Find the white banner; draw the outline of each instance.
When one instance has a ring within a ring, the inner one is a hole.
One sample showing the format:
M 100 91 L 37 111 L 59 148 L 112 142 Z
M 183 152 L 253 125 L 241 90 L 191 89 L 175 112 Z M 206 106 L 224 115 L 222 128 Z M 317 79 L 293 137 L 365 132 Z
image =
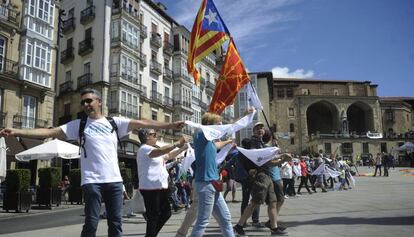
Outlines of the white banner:
M 182 166 L 182 170 L 181 168 L 180 171 L 181 174 L 186 172 L 191 168 L 191 164 L 195 161 L 195 156 L 194 149 L 188 143 L 188 147 L 186 155 L 181 162 Z
M 218 154 L 217 153 L 216 160 L 216 164 L 219 165 L 223 162 L 226 157 L 228 153 L 231 149 L 233 144 L 229 143 L 231 144 L 228 144 L 223 147 L 222 148 Z
M 326 166 L 325 169 L 326 172 L 325 173 L 329 176 L 333 178 L 337 177 L 341 175 L 341 172 L 334 170 Z
M 195 123 L 191 121 L 185 121 L 186 124 L 192 127 L 198 128 L 202 130 L 206 139 L 210 141 L 214 140 L 219 139 L 225 135 L 228 134 L 232 134 L 246 127 L 253 122 L 254 115 L 255 115 L 257 111 L 252 112 L 254 113 L 250 113 L 245 116 L 237 121 L 233 124 L 219 125 L 203 125 Z
M 278 153 L 279 153 L 280 149 L 281 148 L 276 147 L 272 147 L 259 149 L 246 149 L 239 147 L 237 147 L 238 150 L 250 160 L 258 166 L 261 166 L 267 162 L 275 158 Z
M 325 165 L 323 162 L 318 168 L 311 173 L 311 175 L 320 175 L 324 174 L 325 170 Z
M 297 165 L 293 165 L 293 171 L 297 177 L 300 177 L 301 175 L 301 168 L 299 164 Z
M 367 137 L 371 139 L 379 139 L 383 138 L 383 137 L 382 133 L 375 133 L 368 131 L 366 134 Z

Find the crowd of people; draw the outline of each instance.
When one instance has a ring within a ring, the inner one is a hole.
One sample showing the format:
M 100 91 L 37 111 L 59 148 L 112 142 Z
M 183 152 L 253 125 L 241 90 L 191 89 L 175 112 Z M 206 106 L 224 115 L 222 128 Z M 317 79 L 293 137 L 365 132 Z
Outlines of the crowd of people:
M 193 135 L 194 161 L 191 165 L 191 170 L 179 171 L 182 167 L 180 156 L 189 149 L 188 141 L 183 136 L 173 143 L 161 147 L 157 146 L 157 130 L 166 129 L 181 130 L 185 125 L 183 121 L 168 123 L 148 120 L 137 120 L 118 117 L 103 117 L 102 112 L 102 101 L 100 92 L 89 88 L 81 91 L 81 105 L 86 115 L 85 119 L 77 119 L 55 128 L 27 130 L 23 129 L 7 128 L 0 131 L 0 136 L 41 137 L 54 137 L 70 140 L 80 140 L 81 148 L 81 183 L 84 195 L 85 207 L 85 222 L 80 236 L 95 236 L 99 220 L 101 206 L 104 202 L 108 228 L 108 237 L 122 236 L 122 208 L 124 201 L 131 198 L 126 194 L 118 164 L 117 150 L 119 138 L 131 131 L 137 130 L 141 145 L 137 153 L 138 189 L 143 198 L 147 224 L 145 236 L 157 236 L 174 211 L 183 208 L 187 209 L 185 218 L 175 236 L 187 236 L 189 229 L 193 227 L 190 236 L 199 237 L 203 235 L 211 216 L 216 219 L 224 236 L 243 236 L 248 219 L 252 218 L 252 226 L 269 228 L 272 235 L 287 235 L 287 227 L 278 224 L 279 214 L 286 198 L 300 195 L 303 187 L 311 194 L 319 187 L 323 193 L 338 183 L 338 189 L 346 190 L 352 187 L 352 177 L 349 165 L 334 154 L 327 157 L 321 151 L 313 156 L 296 156 L 290 153 L 271 153 L 277 150 L 277 142 L 265 128 L 262 122 L 254 124 L 252 137 L 244 139 L 238 147 L 232 139 L 210 139 L 201 128 Z M 231 214 L 225 199 L 230 192 L 232 202 L 236 202 L 236 182 L 242 186 L 242 199 L 240 205 L 241 217 L 235 225 L 231 222 Z M 202 126 L 221 125 L 223 120 L 218 114 L 206 113 L 202 117 Z M 217 153 L 220 149 L 224 150 L 230 143 L 232 147 L 225 162 L 217 162 Z M 259 220 L 260 205 L 267 204 L 267 220 Z M 255 153 L 271 152 L 263 162 L 264 157 Z M 300 178 L 300 183 L 296 191 L 294 182 Z M 255 152 L 247 155 L 241 149 Z M 227 188 L 223 187 L 223 177 Z

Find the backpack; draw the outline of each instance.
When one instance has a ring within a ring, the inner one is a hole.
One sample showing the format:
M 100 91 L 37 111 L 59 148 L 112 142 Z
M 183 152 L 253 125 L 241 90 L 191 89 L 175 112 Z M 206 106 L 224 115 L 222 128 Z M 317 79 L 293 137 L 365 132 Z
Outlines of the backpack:
M 79 130 L 79 144 L 80 142 L 79 150 L 79 154 L 81 154 L 81 148 L 83 148 L 84 152 L 84 157 L 87 158 L 87 155 L 86 150 L 84 146 L 85 144 L 85 140 L 84 131 L 86 124 L 87 120 L 87 116 L 83 116 L 80 121 Z M 122 144 L 119 137 L 118 132 L 118 128 L 115 122 L 112 117 L 105 117 L 111 125 L 112 127 L 111 133 L 115 131 L 117 136 L 118 143 L 121 147 L 122 150 Z

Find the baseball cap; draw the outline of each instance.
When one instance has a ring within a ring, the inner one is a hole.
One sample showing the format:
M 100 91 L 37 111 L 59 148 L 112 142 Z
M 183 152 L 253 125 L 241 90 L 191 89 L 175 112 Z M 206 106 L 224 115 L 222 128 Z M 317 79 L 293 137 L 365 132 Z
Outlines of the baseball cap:
M 264 123 L 260 122 L 257 122 L 254 126 L 254 127 L 259 126 L 264 126 Z

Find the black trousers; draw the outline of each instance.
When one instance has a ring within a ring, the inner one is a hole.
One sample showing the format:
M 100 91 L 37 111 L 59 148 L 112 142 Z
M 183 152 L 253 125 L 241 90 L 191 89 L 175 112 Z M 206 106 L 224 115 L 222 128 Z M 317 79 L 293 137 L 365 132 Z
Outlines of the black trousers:
M 293 196 L 296 195 L 294 188 L 294 178 L 288 179 L 283 178 L 283 190 L 285 195 Z
M 241 213 L 243 213 L 246 207 L 247 207 L 251 196 L 252 182 L 252 181 L 247 179 L 242 181 L 241 180 L 242 190 L 242 196 L 241 209 Z M 255 222 L 259 222 L 259 217 L 260 205 L 259 207 L 255 208 L 252 215 L 252 221 Z
M 300 179 L 301 177 L 301 181 L 299 185 L 297 193 L 298 192 L 299 194 L 302 187 L 302 186 L 306 186 L 305 187 L 309 193 L 311 192 L 308 185 L 308 177 L 310 176 L 301 176 Z
M 145 237 L 154 237 L 158 234 L 161 229 L 171 216 L 171 208 L 168 200 L 169 194 L 169 189 L 163 189 L 161 190 L 140 190 L 143 197 L 146 210 L 147 220 L 146 233 Z

